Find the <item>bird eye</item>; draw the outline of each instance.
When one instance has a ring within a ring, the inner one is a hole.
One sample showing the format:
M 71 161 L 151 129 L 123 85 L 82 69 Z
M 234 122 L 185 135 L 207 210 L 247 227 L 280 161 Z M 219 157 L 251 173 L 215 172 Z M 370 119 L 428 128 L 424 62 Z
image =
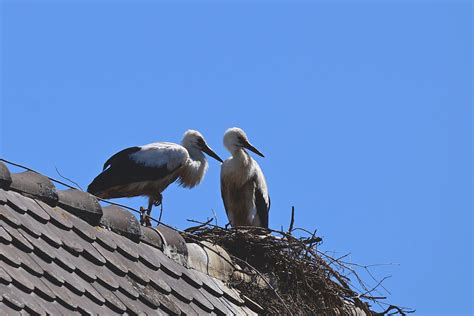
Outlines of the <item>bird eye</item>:
M 205 143 L 203 139 L 204 138 L 198 138 L 197 140 L 197 144 L 202 147 L 206 144 Z

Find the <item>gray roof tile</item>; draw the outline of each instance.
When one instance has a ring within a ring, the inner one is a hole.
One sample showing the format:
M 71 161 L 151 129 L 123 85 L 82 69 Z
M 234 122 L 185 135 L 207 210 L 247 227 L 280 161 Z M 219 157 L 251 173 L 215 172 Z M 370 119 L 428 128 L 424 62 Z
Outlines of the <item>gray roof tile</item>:
M 156 251 L 153 247 L 144 243 L 138 243 L 137 245 L 139 256 L 139 260 L 143 263 L 149 268 L 153 270 L 158 270 L 161 266 L 160 259 L 156 253 L 161 251 Z
M 58 207 L 54 207 L 54 208 L 45 203 L 41 201 L 35 200 L 36 203 L 51 217 L 50 221 L 55 225 L 61 228 L 68 230 L 72 228 L 73 226 L 72 222 L 68 219 L 72 217 L 68 213 L 62 209 Z
M 122 275 L 124 275 L 128 273 L 128 269 L 124 263 L 123 264 L 121 256 L 116 255 L 117 251 L 111 251 L 104 247 L 99 243 L 95 243 L 97 244 L 94 244 L 95 249 L 104 257 L 106 261 L 106 265 L 117 274 Z
M 25 203 L 23 198 L 22 195 L 16 192 L 12 191 L 7 191 L 5 194 L 7 198 L 9 204 L 17 211 L 22 214 L 26 213 L 28 211 L 28 207 Z
M 106 288 L 98 282 L 93 282 L 92 285 L 102 296 L 106 301 L 106 304 L 113 310 L 118 313 L 123 313 L 125 312 L 127 308 L 114 293 L 114 292 Z
M 116 295 L 120 300 L 127 308 L 127 313 L 131 314 L 132 315 L 144 315 L 144 314 L 141 307 L 142 303 L 133 298 L 131 298 L 120 291 L 116 291 L 115 293 Z
M 4 189 L 0 188 L 0 203 L 3 204 L 7 203 L 8 199 L 7 198 L 7 193 Z
M 119 284 L 116 280 L 117 276 L 105 266 L 101 266 L 97 268 L 96 272 L 97 280 L 102 285 L 108 288 L 108 289 L 115 290 L 119 288 Z
M 0 243 L 0 259 L 2 259 L 2 261 L 6 262 L 11 265 L 17 267 L 21 265 L 20 251 L 17 248 L 10 244 L 6 244 Z
M 0 268 L 0 283 L 6 283 L 8 284 L 12 282 L 12 279 L 8 273 L 1 267 Z
M 7 302 L 11 304 L 9 305 L 19 310 L 24 308 L 25 306 L 24 299 L 25 295 L 19 294 L 21 295 L 18 295 L 19 290 L 14 286 L 11 284 L 6 285 L 4 284 L 0 284 L 0 293 L 2 293 L 2 301 L 3 303 Z
M 200 292 L 214 307 L 215 312 L 220 315 L 226 315 L 231 314 L 231 312 L 223 303 L 220 298 L 214 296 L 208 292 L 200 288 Z
M 54 186 L 52 182 L 46 177 L 40 174 L 30 171 L 26 171 L 24 172 L 11 174 L 12 182 L 9 189 L 16 191 L 28 196 L 33 196 L 51 205 L 56 205 L 58 201 L 58 195 Z
M 19 227 L 22 223 L 18 213 L 13 210 L 9 205 L 5 204 L 4 205 L 0 205 L 0 220 L 4 221 L 10 225 L 11 226 L 15 228 Z
M 34 289 L 34 285 L 29 279 L 29 274 L 25 270 L 20 267 L 13 267 L 7 264 L 3 264 L 3 269 L 9 274 L 12 279 L 12 283 L 16 285 L 24 291 L 28 292 L 28 293 L 33 291 Z
M 11 175 L 10 172 L 7 167 L 3 162 L 0 162 L 0 187 L 3 188 L 8 188 L 10 185 L 12 181 Z
M 33 251 L 34 247 L 26 238 L 24 238 L 22 234 L 16 229 L 11 226 L 5 222 L 0 221 L 0 226 L 6 230 L 7 232 L 12 238 L 12 244 L 16 245 L 20 250 L 29 251 Z
M 115 232 L 121 235 L 136 239 L 139 239 L 142 234 L 141 226 L 139 222 L 135 216 L 121 207 L 114 205 L 110 205 L 103 208 L 103 215 L 100 222 L 103 225 L 108 227 Z
M 8 243 L 12 242 L 13 239 L 12 238 L 5 229 L 1 226 L 0 227 L 0 242 L 4 242 Z
M 82 219 L 95 226 L 98 225 L 103 213 L 101 207 L 98 202 L 96 198 L 89 193 L 74 189 L 67 189 L 69 190 L 59 191 L 58 194 L 58 206 Z
M 42 223 L 46 223 L 50 220 L 50 216 L 35 200 L 25 197 L 25 201 L 24 201 L 28 209 L 27 213 L 38 221 Z

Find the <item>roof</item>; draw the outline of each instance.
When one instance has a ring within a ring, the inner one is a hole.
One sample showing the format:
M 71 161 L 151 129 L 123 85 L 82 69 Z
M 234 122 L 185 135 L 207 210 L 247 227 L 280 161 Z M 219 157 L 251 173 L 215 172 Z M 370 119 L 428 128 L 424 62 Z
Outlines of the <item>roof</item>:
M 264 312 L 260 306 L 228 285 L 229 278 L 235 272 L 227 262 L 220 257 L 227 255 L 223 249 L 209 244 L 207 248 L 195 243 L 186 243 L 179 233 L 162 225 L 153 228 L 140 226 L 135 216 L 125 209 L 114 205 L 102 207 L 94 196 L 78 190 L 58 190 L 46 176 L 30 171 L 12 174 L 4 163 L 0 163 L 0 313 L 13 315 L 24 312 L 41 315 L 52 314 L 172 314 L 176 315 L 223 314 L 253 315 Z

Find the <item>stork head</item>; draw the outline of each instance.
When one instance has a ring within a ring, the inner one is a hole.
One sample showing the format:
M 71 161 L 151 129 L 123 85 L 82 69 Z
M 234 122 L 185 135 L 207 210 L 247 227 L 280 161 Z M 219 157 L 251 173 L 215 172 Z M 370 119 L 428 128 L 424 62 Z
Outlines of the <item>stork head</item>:
M 246 134 L 242 129 L 235 127 L 227 129 L 224 135 L 224 146 L 232 153 L 240 149 L 245 148 L 249 150 L 262 157 L 264 157 L 264 155 L 250 143 Z
M 207 144 L 204 138 L 201 133 L 195 130 L 187 130 L 184 135 L 182 141 L 182 146 L 186 148 L 191 156 L 193 152 L 203 152 L 217 160 L 223 163 L 223 161 Z

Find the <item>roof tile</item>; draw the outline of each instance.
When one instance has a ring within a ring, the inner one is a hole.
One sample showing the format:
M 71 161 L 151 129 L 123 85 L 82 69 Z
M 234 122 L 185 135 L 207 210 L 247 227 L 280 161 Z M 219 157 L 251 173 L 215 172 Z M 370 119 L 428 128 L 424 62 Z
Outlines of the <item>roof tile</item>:
M 43 297 L 48 297 L 50 301 L 56 299 L 56 295 L 53 292 L 46 284 L 44 281 L 44 278 L 31 278 L 34 279 L 35 290 L 34 291 Z
M 101 285 L 102 285 L 108 288 L 108 289 L 115 290 L 119 288 L 119 284 L 116 280 L 117 276 L 106 267 L 104 266 L 98 266 L 96 272 L 97 280 L 100 281 Z
M 137 244 L 137 249 L 139 253 L 139 260 L 144 263 L 147 267 L 153 270 L 155 270 L 159 269 L 161 265 L 160 260 L 160 259 L 157 254 L 157 252 L 161 252 L 161 251 L 149 245 L 142 242 Z
M 41 228 L 41 235 L 42 239 L 49 243 L 52 246 L 56 248 L 57 248 L 63 245 L 62 240 L 52 227 L 54 226 L 52 224 L 48 224 L 46 225 L 42 225 Z
M 21 193 L 29 196 L 33 196 L 51 205 L 56 205 L 58 201 L 58 195 L 54 186 L 52 182 L 46 177 L 40 174 L 30 171 L 26 171 L 24 172 L 11 174 L 12 180 L 10 187 L 10 189 L 14 190 Z
M 58 191 L 58 206 L 71 213 L 86 221 L 94 226 L 98 225 L 103 213 L 100 205 L 95 197 L 89 193 L 74 189 L 67 189 L 69 190 Z
M 100 243 L 101 245 L 111 251 L 113 251 L 117 249 L 117 245 L 111 236 L 110 231 L 106 229 L 100 227 L 96 227 L 96 242 Z
M 29 253 L 23 253 L 21 257 L 22 264 L 21 266 L 31 274 L 34 276 L 38 277 L 42 275 L 43 275 L 44 271 L 42 269 L 32 258 Z
M 72 222 L 70 221 L 71 215 L 70 215 L 65 211 L 58 207 L 52 207 L 42 201 L 38 200 L 36 200 L 37 203 L 41 208 L 43 210 L 50 216 L 50 221 L 55 225 L 63 229 L 68 230 L 72 228 L 73 226 Z
M 48 281 L 50 280 L 45 280 L 45 284 L 49 287 L 56 297 L 55 301 L 59 303 L 62 307 L 69 309 L 67 310 L 75 311 L 77 308 L 77 304 L 70 295 L 71 291 L 67 288 L 64 286 L 55 284 L 55 283 Z
M 160 293 L 155 291 L 154 295 L 154 299 L 158 302 L 159 302 L 160 308 L 164 310 L 167 313 L 173 315 L 180 315 L 181 311 L 175 302 L 177 301 L 171 294 L 167 295 Z
M 235 290 L 228 287 L 221 281 L 217 279 L 212 280 L 218 285 L 220 289 L 224 292 L 224 296 L 235 304 L 241 306 L 239 305 L 244 305 L 245 301 L 241 298 L 239 293 Z
M 126 266 L 122 261 L 122 256 L 118 255 L 117 250 L 115 251 L 111 251 L 102 246 L 100 243 L 95 243 L 94 246 L 97 251 L 104 257 L 106 261 L 106 265 L 113 270 L 116 274 L 123 275 L 124 275 L 128 273 L 128 269 Z
M 203 309 L 209 312 L 215 310 L 215 306 L 208 300 L 206 298 L 202 293 L 200 290 L 195 290 L 193 293 L 193 301 Z
M 0 242 L 4 242 L 8 243 L 12 242 L 13 239 L 12 238 L 5 229 L 1 226 L 0 227 Z
M 28 209 L 27 213 L 38 221 L 42 223 L 46 223 L 46 222 L 50 221 L 51 217 L 38 203 L 38 201 L 31 199 L 27 198 L 26 202 Z
M 91 284 L 102 296 L 106 301 L 106 303 L 110 308 L 116 312 L 120 313 L 124 313 L 125 312 L 127 308 L 113 292 L 106 288 L 98 282 L 95 282 Z
M 121 277 L 117 278 L 117 282 L 119 283 L 119 290 L 128 296 L 133 299 L 137 299 L 139 297 L 139 293 L 136 288 L 135 283 L 132 279 L 126 276 L 125 277 Z
M 6 262 L 11 265 L 17 267 L 21 265 L 20 253 L 17 249 L 17 248 L 10 244 L 6 244 L 0 243 L 0 259 L 5 262 Z
M 9 224 L 11 226 L 15 228 L 19 227 L 20 226 L 22 222 L 19 218 L 19 214 L 12 209 L 9 205 L 5 204 L 4 205 L 0 205 L 0 220 L 2 220 Z
M 78 257 L 72 254 L 64 248 L 60 247 L 56 249 L 56 253 L 57 253 L 55 260 L 54 260 L 56 264 L 60 266 L 64 269 L 70 272 L 77 269 L 78 262 L 76 261 L 79 261 L 75 259 Z
M 24 300 L 24 296 L 26 296 L 22 294 L 18 295 L 18 291 L 19 291 L 16 287 L 10 284 L 8 285 L 0 284 L 0 293 L 2 293 L 3 302 L 8 301 L 11 305 L 15 307 L 15 309 L 22 309 L 25 307 Z
M 4 283 L 8 284 L 12 282 L 12 279 L 8 273 L 1 267 L 0 268 L 0 283 Z
M 95 228 L 84 221 L 82 219 L 71 216 L 70 219 L 73 225 L 73 231 L 82 238 L 89 242 L 92 242 L 96 240 L 96 230 Z
M 230 310 L 223 303 L 220 298 L 214 296 L 205 290 L 203 289 L 199 289 L 200 293 L 214 306 L 214 311 L 219 315 L 227 315 L 232 314 Z
M 19 311 L 15 309 L 14 309 L 8 305 L 7 306 L 7 302 L 4 304 L 0 304 L 0 313 L 1 315 L 5 315 L 12 316 L 21 315 Z
M 33 251 L 34 247 L 22 234 L 20 234 L 18 230 L 17 230 L 11 226 L 4 222 L 0 221 L 0 226 L 6 230 L 8 234 L 12 237 L 12 243 L 18 247 L 19 249 L 27 251 Z
M 219 297 L 223 295 L 224 293 L 220 288 L 213 280 L 203 273 L 199 271 L 194 271 L 196 276 L 203 282 L 203 287 L 209 292 L 215 296 Z
M 139 256 L 137 252 L 135 251 L 136 245 L 134 242 L 122 236 L 115 234 L 111 234 L 112 240 L 116 243 L 117 247 L 117 251 L 118 251 L 125 257 L 126 257 L 131 260 L 134 261 L 138 260 Z
M 8 204 L 12 206 L 15 210 L 16 211 L 22 214 L 26 213 L 28 209 L 28 207 L 24 202 L 21 194 L 18 193 L 13 191 L 8 191 L 7 190 L 6 195 L 8 202 Z
M 139 237 L 141 241 L 161 250 L 163 250 L 163 240 L 160 234 L 155 229 L 151 227 L 150 227 L 145 226 L 141 227 L 142 232 L 142 236 Z
M 137 219 L 133 214 L 121 207 L 114 205 L 110 205 L 102 208 L 103 212 L 103 215 L 100 222 L 103 225 L 110 228 L 113 231 L 121 235 L 131 238 L 135 239 L 139 239 L 142 234 L 141 226 Z
M 177 299 L 173 301 L 174 303 L 181 311 L 183 315 L 190 315 L 195 316 L 199 315 L 198 312 L 191 307 L 191 304 L 185 303 L 178 299 Z
M 7 191 L 4 191 L 0 186 L 0 204 L 4 204 L 7 203 L 8 199 L 7 198 Z
M 34 248 L 34 252 L 38 254 L 41 257 L 48 258 L 52 261 L 56 256 L 56 252 L 54 247 L 50 245 L 41 238 L 36 238 L 32 236 L 20 228 L 19 227 L 18 232 L 24 237 L 25 237 Z
M 161 269 L 155 272 L 172 290 L 172 292 L 185 302 L 189 302 L 193 300 L 193 292 L 194 292 L 192 287 L 184 281 L 180 279 L 176 279 L 163 272 Z
M 127 308 L 127 313 L 134 315 L 144 315 L 146 314 L 142 312 L 141 303 L 135 299 L 128 296 L 119 291 L 114 292 L 116 295 L 120 300 Z
M 161 278 L 159 273 L 152 272 L 149 277 L 150 277 L 150 284 L 156 289 L 161 292 L 165 294 L 167 294 L 171 293 L 172 290 L 170 286 Z
M 146 284 L 150 282 L 150 279 L 148 275 L 150 271 L 143 263 L 139 261 L 135 262 L 127 261 L 123 261 L 127 264 L 128 272 L 129 270 L 128 275 L 138 282 L 145 285 Z
M 24 291 L 29 293 L 33 291 L 34 289 L 34 285 L 29 279 L 29 275 L 25 270 L 20 267 L 16 268 L 7 264 L 3 264 L 3 269 L 9 274 L 12 279 L 12 283 L 16 285 Z
M 9 170 L 7 166 L 2 162 L 0 162 L 0 187 L 3 188 L 8 188 L 10 185 L 12 181 L 11 175 Z

